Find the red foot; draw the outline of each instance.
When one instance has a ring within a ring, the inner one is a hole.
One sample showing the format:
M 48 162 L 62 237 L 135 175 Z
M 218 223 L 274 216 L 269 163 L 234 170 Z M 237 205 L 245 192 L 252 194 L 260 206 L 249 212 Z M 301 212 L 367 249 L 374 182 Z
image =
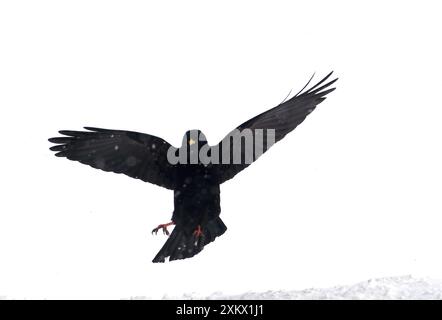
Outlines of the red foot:
M 168 232 L 167 227 L 176 224 L 173 221 L 165 224 L 161 224 L 157 226 L 159 227 L 157 227 L 152 230 L 152 234 L 157 234 L 160 228 L 161 229 L 162 229 L 164 234 L 167 235 L 169 235 L 169 230 Z
M 193 233 L 194 236 L 197 237 L 197 238 L 202 236 L 203 234 L 202 229 L 200 225 L 199 224 Z

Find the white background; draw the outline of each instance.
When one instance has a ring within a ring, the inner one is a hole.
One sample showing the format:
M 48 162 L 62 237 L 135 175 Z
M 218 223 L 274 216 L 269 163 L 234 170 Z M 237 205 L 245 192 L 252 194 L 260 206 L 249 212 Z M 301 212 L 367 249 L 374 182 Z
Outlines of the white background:
M 0 262 L 0 296 L 38 298 L 127 298 L 137 296 L 159 297 L 194 292 L 206 294 L 216 291 L 232 293 L 327 286 L 350 283 L 376 277 L 407 274 L 442 278 L 442 259 L 440 255 L 442 212 L 440 193 L 442 177 L 441 126 L 441 9 L 438 1 L 266 1 L 151 1 L 87 1 L 1 1 L 0 6 L 0 120 L 1 139 Z M 278 104 L 292 88 L 297 92 L 316 70 L 318 80 L 332 69 L 339 78 L 337 89 L 302 125 L 240 175 L 222 186 L 222 218 L 229 230 L 193 259 L 162 264 L 150 263 L 166 239 L 163 235 L 153 236 L 149 233 L 156 224 L 169 221 L 173 207 L 173 192 L 125 176 L 108 173 L 52 156 L 47 139 L 62 129 L 79 130 L 85 125 L 153 133 L 178 146 L 186 129 L 201 128 L 212 145 L 218 142 L 227 132 L 254 115 Z

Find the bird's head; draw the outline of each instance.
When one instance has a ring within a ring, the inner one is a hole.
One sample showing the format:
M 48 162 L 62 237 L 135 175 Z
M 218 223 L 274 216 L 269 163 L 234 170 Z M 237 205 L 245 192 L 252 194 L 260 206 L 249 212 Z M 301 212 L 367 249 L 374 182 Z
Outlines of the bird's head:
M 188 159 L 198 159 L 200 151 L 203 146 L 207 145 L 207 140 L 204 134 L 201 130 L 194 129 L 192 130 L 187 131 L 183 137 L 182 144 L 181 148 L 186 150 L 187 152 Z
M 190 147 L 195 145 L 200 149 L 203 145 L 207 144 L 207 140 L 204 134 L 201 130 L 195 129 L 191 129 L 193 130 L 188 130 L 183 137 L 182 146 L 185 146 Z

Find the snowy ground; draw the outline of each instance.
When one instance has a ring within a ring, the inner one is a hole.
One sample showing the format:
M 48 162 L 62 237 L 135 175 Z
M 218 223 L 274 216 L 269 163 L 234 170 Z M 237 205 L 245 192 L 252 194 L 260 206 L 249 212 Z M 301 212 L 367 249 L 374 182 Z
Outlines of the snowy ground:
M 278 291 L 256 292 L 249 292 L 237 295 L 227 295 L 220 293 L 215 293 L 207 297 L 200 296 L 196 294 L 188 294 L 181 297 L 173 297 L 165 296 L 164 299 L 297 299 L 301 300 L 306 299 L 433 299 L 437 300 L 442 299 L 442 281 L 422 278 L 418 279 L 411 276 L 402 276 L 398 277 L 393 277 L 374 279 L 352 285 L 341 286 L 337 286 L 329 288 L 321 288 L 317 289 L 313 288 L 299 291 Z

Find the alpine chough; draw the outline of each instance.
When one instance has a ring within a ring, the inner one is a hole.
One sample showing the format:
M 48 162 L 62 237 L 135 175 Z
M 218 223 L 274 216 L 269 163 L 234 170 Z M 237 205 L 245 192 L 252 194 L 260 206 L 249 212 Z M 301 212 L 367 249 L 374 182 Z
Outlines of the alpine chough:
M 337 79 L 329 80 L 332 72 L 313 86 L 306 90 L 313 77 L 308 82 L 300 92 L 291 98 L 241 124 L 216 145 L 209 146 L 204 135 L 200 130 L 186 131 L 180 148 L 173 147 L 167 141 L 152 135 L 130 131 L 104 129 L 85 126 L 86 131 L 77 131 L 63 130 L 58 132 L 64 137 L 49 138 L 49 141 L 56 144 L 50 148 L 59 157 L 65 157 L 102 170 L 117 173 L 122 173 L 130 177 L 154 184 L 174 191 L 174 209 L 170 223 L 158 225 L 151 233 L 156 233 L 160 230 L 169 237 L 152 262 L 164 262 L 166 258 L 173 260 L 190 258 L 197 254 L 208 244 L 224 233 L 227 229 L 220 217 L 220 185 L 233 177 L 248 166 L 273 145 L 294 129 L 315 109 L 318 104 L 325 100 L 325 96 L 334 90 L 331 86 Z M 169 234 L 167 227 L 174 225 L 173 231 Z

